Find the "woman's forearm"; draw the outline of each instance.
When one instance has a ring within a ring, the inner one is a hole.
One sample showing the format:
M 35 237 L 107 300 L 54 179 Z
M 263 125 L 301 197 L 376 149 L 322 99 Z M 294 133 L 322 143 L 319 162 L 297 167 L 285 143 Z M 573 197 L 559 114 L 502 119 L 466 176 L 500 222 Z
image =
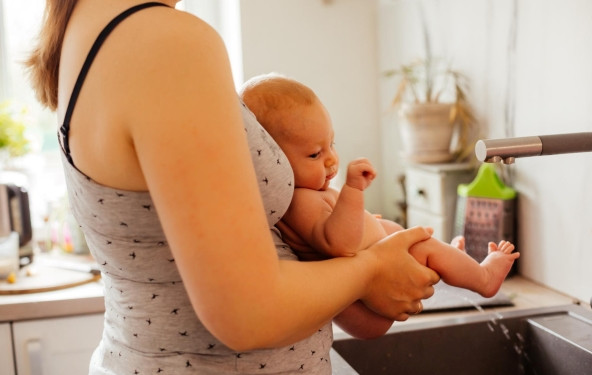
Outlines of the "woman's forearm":
M 241 267 L 241 275 L 237 275 L 232 268 L 207 289 L 208 293 L 193 290 L 188 283 L 192 283 L 192 275 L 185 275 L 184 279 L 194 307 L 207 328 L 226 345 L 238 351 L 260 348 L 278 347 L 296 342 L 307 337 L 332 319 L 359 298 L 373 311 L 389 319 L 406 320 L 411 312 L 416 311 L 419 300 L 433 295 L 433 286 L 438 280 L 438 276 L 431 270 L 418 264 L 408 252 L 408 248 L 419 241 L 429 238 L 430 233 L 420 228 L 400 232 L 353 256 L 314 262 L 280 261 L 275 257 L 275 265 L 267 264 L 263 269 L 262 262 L 248 262 Z M 180 267 L 184 273 L 191 272 L 191 267 Z M 261 269 L 269 270 L 262 274 Z
M 246 279 L 230 288 L 233 292 L 220 290 L 215 297 L 211 296 L 207 304 L 209 313 L 204 318 L 198 313 L 208 329 L 223 342 L 233 349 L 243 351 L 252 349 L 284 346 L 301 340 L 308 337 L 363 295 L 374 274 L 372 257 L 349 257 L 316 262 L 279 261 L 275 273 Z M 201 302 L 195 301 L 194 306 Z

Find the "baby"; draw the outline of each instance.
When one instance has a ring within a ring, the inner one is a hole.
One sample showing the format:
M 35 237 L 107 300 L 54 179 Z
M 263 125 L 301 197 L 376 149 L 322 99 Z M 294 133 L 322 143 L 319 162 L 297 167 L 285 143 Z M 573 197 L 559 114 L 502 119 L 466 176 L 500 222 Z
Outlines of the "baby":
M 347 256 L 353 256 L 377 241 L 403 228 L 394 222 L 382 219 L 365 210 L 363 192 L 377 175 L 370 162 L 364 158 L 354 160 L 348 165 L 346 181 L 340 192 L 328 186 L 337 173 L 339 160 L 334 144 L 334 133 L 328 112 L 312 90 L 299 82 L 279 75 L 263 75 L 251 79 L 241 88 L 241 98 L 257 119 L 276 141 L 285 153 L 294 172 L 295 190 L 290 207 L 277 226 L 282 233 L 284 240 L 291 246 L 301 259 L 308 260 Z M 498 244 L 490 242 L 488 246 L 488 255 L 480 264 L 459 248 L 464 248 L 463 238 L 452 241 L 457 247 L 432 238 L 412 247 L 409 252 L 419 262 L 437 272 L 447 284 L 472 290 L 487 298 L 495 295 L 519 255 L 510 242 L 502 241 Z

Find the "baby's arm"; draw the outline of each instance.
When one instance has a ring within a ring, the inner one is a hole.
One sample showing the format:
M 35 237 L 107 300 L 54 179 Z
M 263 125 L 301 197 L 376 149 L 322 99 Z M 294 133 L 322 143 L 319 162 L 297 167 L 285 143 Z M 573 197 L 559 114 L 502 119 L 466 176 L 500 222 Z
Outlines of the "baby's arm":
M 371 183 L 376 176 L 376 172 L 367 158 L 360 158 L 351 162 L 348 166 L 346 182 L 340 192 L 332 213 L 326 220 L 324 224 L 318 227 L 317 237 L 321 239 L 321 243 L 324 243 L 330 254 L 334 256 L 351 256 L 361 249 L 362 243 L 365 233 L 365 216 L 367 213 L 364 207 L 364 199 L 363 192 Z
M 313 249 L 331 257 L 344 256 L 354 256 L 359 249 L 364 235 L 365 223 L 365 215 L 363 191 L 370 183 L 375 176 L 375 172 L 371 164 L 365 159 L 357 159 L 348 165 L 348 175 L 347 180 L 340 193 L 332 189 L 321 191 L 299 188 L 295 190 L 291 205 L 282 219 L 280 230 L 284 231 L 286 226 Z

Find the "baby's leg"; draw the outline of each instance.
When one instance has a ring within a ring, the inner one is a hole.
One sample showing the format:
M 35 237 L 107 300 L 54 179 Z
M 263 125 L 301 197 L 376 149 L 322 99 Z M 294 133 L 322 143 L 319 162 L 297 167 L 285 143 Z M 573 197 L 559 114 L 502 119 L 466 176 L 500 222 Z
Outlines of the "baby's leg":
M 467 254 L 450 245 L 436 239 L 432 238 L 414 245 L 409 252 L 421 263 L 436 271 L 447 284 L 472 290 L 486 297 L 490 297 L 496 294 L 515 260 L 519 257 L 519 253 L 512 253 L 515 246 L 504 240 L 497 246 L 493 243 L 489 243 L 489 254 L 484 261 L 480 264 Z
M 405 229 L 402 226 L 395 222 L 390 220 L 382 219 L 381 215 L 375 215 L 376 218 L 380 223 L 388 236 L 389 235 Z M 455 237 L 451 241 L 451 245 L 456 248 L 460 250 L 465 251 L 465 237 L 460 235 Z
M 390 220 L 383 219 L 379 216 L 378 215 L 377 219 L 382 226 L 388 236 L 389 235 L 405 229 L 402 226 L 395 222 Z

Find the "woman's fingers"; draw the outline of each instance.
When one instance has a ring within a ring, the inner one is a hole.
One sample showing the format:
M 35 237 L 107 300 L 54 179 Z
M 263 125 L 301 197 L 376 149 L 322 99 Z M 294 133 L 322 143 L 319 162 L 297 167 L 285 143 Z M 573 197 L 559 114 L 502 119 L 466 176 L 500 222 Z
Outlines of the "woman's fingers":
M 429 239 L 433 233 L 433 228 L 427 227 L 416 226 L 402 231 L 397 232 L 396 235 L 400 237 L 402 241 L 406 243 L 407 247 L 410 247 L 416 243 Z
M 411 315 L 416 313 L 422 309 L 421 300 L 432 296 L 434 292 L 433 285 L 439 281 L 438 273 L 418 263 L 409 253 L 409 248 L 418 242 L 429 239 L 432 233 L 430 228 L 416 227 L 411 229 L 398 232 L 386 238 L 373 246 L 368 250 L 375 253 L 379 261 L 377 273 L 373 283 L 369 288 L 369 292 L 363 300 L 371 309 L 384 316 L 397 320 L 405 320 Z

